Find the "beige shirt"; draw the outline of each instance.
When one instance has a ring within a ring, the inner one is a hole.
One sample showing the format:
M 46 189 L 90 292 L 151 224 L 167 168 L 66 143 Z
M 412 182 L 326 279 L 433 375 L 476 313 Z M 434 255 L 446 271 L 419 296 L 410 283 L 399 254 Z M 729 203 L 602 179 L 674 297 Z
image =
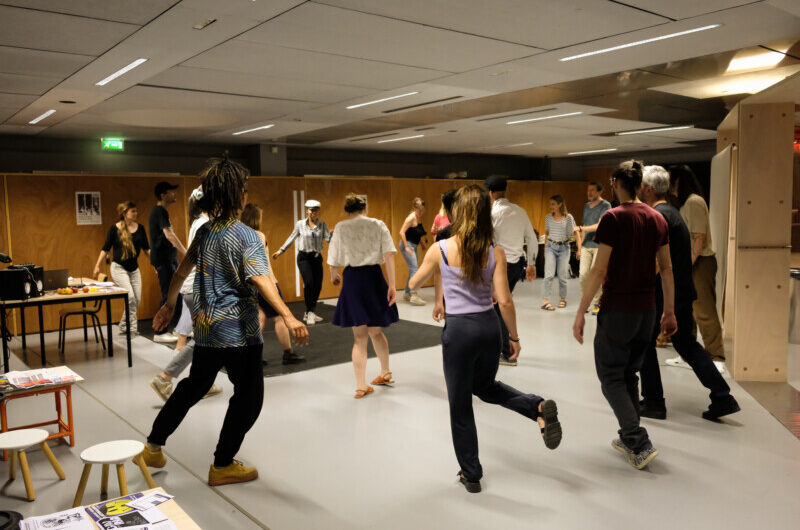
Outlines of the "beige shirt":
M 327 262 L 329 266 L 340 267 L 350 266 L 354 267 L 379 264 L 384 264 L 384 253 L 396 251 L 391 235 L 384 222 L 378 219 L 367 217 L 359 217 L 339 222 L 335 227 L 329 246 Z
M 691 194 L 688 198 L 683 206 L 679 211 L 687 226 L 691 234 L 705 234 L 705 244 L 700 256 L 714 256 L 712 244 L 709 217 L 709 211 L 704 199 L 696 194 Z

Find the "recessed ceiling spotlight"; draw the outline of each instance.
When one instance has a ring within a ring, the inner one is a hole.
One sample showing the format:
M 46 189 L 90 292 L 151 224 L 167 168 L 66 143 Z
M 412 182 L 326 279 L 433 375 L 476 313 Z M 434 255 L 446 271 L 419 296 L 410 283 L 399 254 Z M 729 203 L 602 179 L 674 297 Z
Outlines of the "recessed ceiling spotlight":
M 722 24 L 714 24 L 683 31 L 660 36 L 624 44 L 567 57 L 560 59 L 563 62 L 582 58 L 595 55 L 602 54 L 627 48 L 686 35 L 720 27 Z
M 348 110 L 379 103 L 387 101 L 405 97 L 418 94 L 418 91 L 414 91 L 407 93 L 398 95 L 384 98 L 376 100 L 363 103 L 351 105 L 346 107 Z
M 616 136 L 620 136 L 638 134 L 642 134 L 659 132 L 677 130 L 688 129 L 694 127 L 694 125 L 686 125 L 682 126 L 669 126 L 665 127 L 644 129 L 628 131 L 620 132 L 615 133 Z
M 72 100 L 60 100 L 59 103 L 66 104 L 75 104 L 76 102 Z
M 148 60 L 147 58 L 139 58 L 131 63 L 98 82 L 95 84 L 98 86 L 103 86 L 115 79 L 123 75 L 129 71 L 137 67 L 142 64 Z
M 376 143 L 387 143 L 400 141 L 418 138 L 426 136 L 423 134 L 418 134 L 420 135 L 416 135 L 410 136 L 397 138 L 382 140 L 381 140 Z
M 32 120 L 27 123 L 31 124 L 36 124 L 55 113 L 56 113 L 56 109 L 51 109 Z
M 218 20 L 215 18 L 209 18 L 197 24 L 193 25 L 193 29 L 200 30 L 201 30 L 212 24 Z
M 583 112 L 571 112 L 573 113 L 568 113 L 548 116 L 518 120 L 511 121 L 507 122 L 507 125 L 511 125 L 516 124 L 530 122 L 545 120 L 558 118 L 579 115 Z
M 269 124 L 267 125 L 258 127 L 233 133 L 231 134 L 234 135 L 240 135 L 260 130 L 267 129 L 274 127 L 274 124 Z
M 608 148 L 604 149 L 590 150 L 585 151 L 573 152 L 568 153 L 568 155 L 578 155 L 589 154 L 605 152 L 610 152 L 617 151 L 617 148 Z

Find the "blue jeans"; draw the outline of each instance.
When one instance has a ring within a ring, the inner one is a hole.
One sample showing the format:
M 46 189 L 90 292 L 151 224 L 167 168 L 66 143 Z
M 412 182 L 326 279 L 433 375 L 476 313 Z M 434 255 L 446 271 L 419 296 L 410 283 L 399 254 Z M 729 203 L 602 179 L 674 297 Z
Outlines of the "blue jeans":
M 545 274 L 542 295 L 543 299 L 549 299 L 552 289 L 552 285 L 554 277 L 558 276 L 559 284 L 559 295 L 562 299 L 567 296 L 567 286 L 568 270 L 570 255 L 570 244 L 553 244 L 548 242 L 545 247 Z
M 405 287 L 405 292 L 411 294 L 416 293 L 409 288 L 409 282 L 411 278 L 417 272 L 418 268 L 417 247 L 418 245 L 408 241 L 408 246 L 411 251 L 411 255 L 407 253 L 404 247 L 402 240 L 400 240 L 399 245 L 401 253 L 409 269 L 409 275 Z

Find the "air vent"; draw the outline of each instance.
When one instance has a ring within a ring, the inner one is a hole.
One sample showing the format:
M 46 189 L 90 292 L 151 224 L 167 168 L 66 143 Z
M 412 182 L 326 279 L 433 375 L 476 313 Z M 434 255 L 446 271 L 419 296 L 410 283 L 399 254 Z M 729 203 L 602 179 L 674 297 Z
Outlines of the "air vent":
M 407 110 L 420 107 L 437 103 L 440 103 L 457 99 L 464 97 L 462 96 L 454 96 L 452 97 L 444 98 L 425 102 L 393 109 L 383 111 L 383 113 L 392 113 L 400 111 Z
M 378 138 L 380 138 L 392 136 L 396 136 L 398 133 L 394 132 L 396 133 L 392 133 L 377 135 L 366 137 L 359 138 L 350 140 L 350 142 L 357 142 Z
M 494 120 L 505 119 L 513 117 L 529 115 L 556 110 L 556 107 L 547 108 L 533 111 L 527 111 L 519 113 L 505 115 L 493 117 L 478 119 L 474 121 L 480 122 Z

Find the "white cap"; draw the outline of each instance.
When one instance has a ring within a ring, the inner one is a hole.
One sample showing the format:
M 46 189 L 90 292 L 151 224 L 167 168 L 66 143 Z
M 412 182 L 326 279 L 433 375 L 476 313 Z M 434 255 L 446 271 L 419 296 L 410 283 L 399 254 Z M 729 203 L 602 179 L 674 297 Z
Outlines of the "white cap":
M 321 207 L 321 203 L 319 201 L 315 200 L 307 200 L 305 203 L 305 207 L 308 208 L 319 208 Z

